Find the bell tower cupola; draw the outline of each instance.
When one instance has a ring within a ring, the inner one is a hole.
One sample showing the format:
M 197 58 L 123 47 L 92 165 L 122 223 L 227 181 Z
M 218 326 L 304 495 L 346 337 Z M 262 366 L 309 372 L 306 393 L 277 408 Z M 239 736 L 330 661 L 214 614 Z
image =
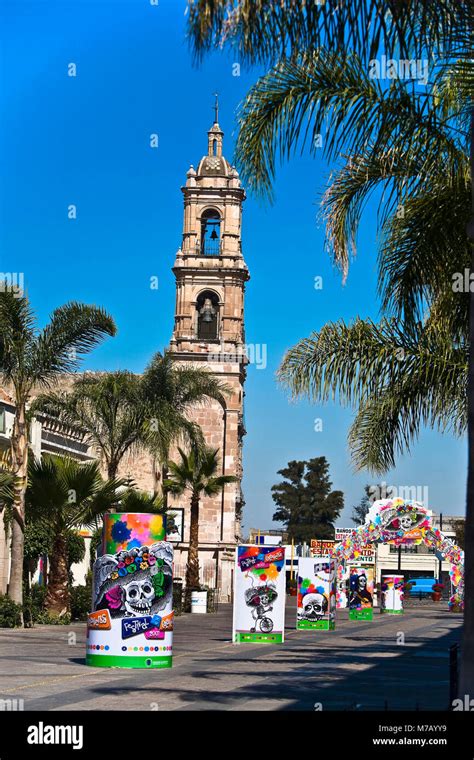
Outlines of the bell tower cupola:
M 170 348 L 174 352 L 199 354 L 209 352 L 208 343 L 218 343 L 226 350 L 234 351 L 244 344 L 244 291 L 249 275 L 242 253 L 241 229 L 242 223 L 242 206 L 246 196 L 236 168 L 227 161 L 223 154 L 224 133 L 219 125 L 218 103 L 216 95 L 214 122 L 208 132 L 208 149 L 195 168 L 191 165 L 186 176 L 186 183 L 182 190 L 184 198 L 184 213 L 182 243 L 178 251 L 173 269 L 176 279 L 176 298 L 175 323 Z

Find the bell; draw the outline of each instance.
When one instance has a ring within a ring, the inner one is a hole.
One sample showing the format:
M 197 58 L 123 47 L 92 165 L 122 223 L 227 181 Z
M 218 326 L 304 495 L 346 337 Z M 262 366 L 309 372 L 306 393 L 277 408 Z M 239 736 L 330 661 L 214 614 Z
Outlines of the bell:
M 214 240 L 218 239 L 218 237 L 217 233 L 215 229 L 213 229 L 213 230 L 210 237 L 213 241 Z
M 201 316 L 203 321 L 208 323 L 213 321 L 214 311 L 210 299 L 206 299 L 201 311 Z

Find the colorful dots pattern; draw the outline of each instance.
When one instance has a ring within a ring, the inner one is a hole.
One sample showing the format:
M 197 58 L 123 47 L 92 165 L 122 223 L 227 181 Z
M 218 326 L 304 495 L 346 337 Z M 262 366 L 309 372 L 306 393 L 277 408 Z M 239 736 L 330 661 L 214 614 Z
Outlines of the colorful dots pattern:
M 170 645 L 168 646 L 148 646 L 144 647 L 126 646 L 121 647 L 122 652 L 130 652 L 145 651 L 145 652 L 172 651 L 172 646 Z M 89 650 L 96 651 L 109 651 L 111 646 L 107 645 L 102 645 L 88 644 L 87 647 Z
M 109 651 L 110 648 L 109 645 L 103 645 L 87 644 L 89 650 L 105 651 Z

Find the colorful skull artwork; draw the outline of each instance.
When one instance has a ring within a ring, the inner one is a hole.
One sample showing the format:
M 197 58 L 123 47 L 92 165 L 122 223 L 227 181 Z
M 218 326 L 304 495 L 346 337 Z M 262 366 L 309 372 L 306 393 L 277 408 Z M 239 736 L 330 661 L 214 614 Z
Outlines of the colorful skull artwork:
M 236 551 L 233 628 L 233 642 L 238 643 L 282 643 L 284 639 L 285 589 L 285 547 L 242 545 Z
M 171 544 L 163 540 L 155 540 L 165 536 L 163 519 L 160 515 L 142 514 L 110 514 L 105 516 L 103 545 L 110 551 L 97 558 L 94 565 L 92 610 L 88 619 L 87 663 L 95 666 L 169 668 L 172 662 L 173 597 L 173 549 Z
M 450 575 L 454 590 L 449 603 L 452 610 L 462 610 L 464 593 L 464 552 L 450 539 L 432 525 L 432 512 L 419 502 L 405 500 L 401 498 L 374 501 L 367 515 L 365 523 L 345 536 L 335 548 L 334 555 L 341 563 L 350 562 L 360 562 L 364 550 L 368 545 L 380 542 L 398 546 L 414 545 L 423 543 L 434 549 L 437 555 L 451 564 Z
M 160 542 L 149 547 L 145 546 L 127 551 L 122 551 L 115 555 L 104 555 L 96 561 L 94 571 L 94 610 L 108 608 L 112 617 L 132 617 L 138 615 L 148 615 L 159 611 L 166 607 L 172 594 L 172 548 L 167 542 Z
M 371 566 L 351 566 L 349 573 L 349 618 L 353 620 L 373 620 L 373 615 L 374 574 L 374 568 Z
M 297 629 L 301 630 L 310 629 L 318 629 L 333 630 L 335 625 L 336 591 L 336 563 L 330 556 L 322 556 L 321 557 L 299 558 L 298 563 L 297 625 Z

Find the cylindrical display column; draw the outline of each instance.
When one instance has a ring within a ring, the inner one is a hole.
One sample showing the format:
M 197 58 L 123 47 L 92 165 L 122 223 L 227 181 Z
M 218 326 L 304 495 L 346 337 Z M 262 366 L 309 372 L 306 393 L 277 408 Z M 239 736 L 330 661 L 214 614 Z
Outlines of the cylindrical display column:
M 384 575 L 382 577 L 381 612 L 391 614 L 403 614 L 403 597 L 404 577 L 397 575 Z
M 172 666 L 173 608 L 173 549 L 171 544 L 165 541 L 165 522 L 163 516 L 149 513 L 108 513 L 104 518 L 102 554 L 94 563 L 92 598 L 92 611 L 88 617 L 87 646 L 86 663 L 91 666 L 138 668 L 163 668 Z

